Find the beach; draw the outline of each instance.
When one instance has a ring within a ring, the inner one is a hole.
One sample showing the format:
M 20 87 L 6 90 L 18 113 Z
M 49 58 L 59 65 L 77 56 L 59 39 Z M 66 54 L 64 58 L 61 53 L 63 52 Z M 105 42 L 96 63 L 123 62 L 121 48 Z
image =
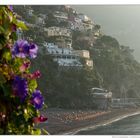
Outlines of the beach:
M 46 129 L 49 133 L 51 135 L 73 135 L 77 133 L 82 130 L 93 129 L 97 127 L 102 125 L 106 125 L 113 122 L 133 115 L 140 114 L 140 108 L 124 108 L 122 109 L 112 109 L 104 111 L 100 110 L 74 110 L 56 109 L 48 109 L 45 113 L 43 110 L 42 114 L 48 117 L 48 121 L 45 123 L 39 124 L 39 127 Z

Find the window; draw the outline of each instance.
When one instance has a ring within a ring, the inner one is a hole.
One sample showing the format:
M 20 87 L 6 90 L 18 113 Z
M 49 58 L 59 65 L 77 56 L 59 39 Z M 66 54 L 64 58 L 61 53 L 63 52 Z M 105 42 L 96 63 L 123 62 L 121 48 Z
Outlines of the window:
M 71 56 L 67 56 L 67 59 L 71 59 Z
M 58 59 L 62 58 L 60 57 L 62 56 L 57 56 Z
M 102 89 L 92 89 L 92 92 L 95 93 L 104 93 L 106 92 Z
M 66 56 L 62 56 L 63 59 L 66 59 Z

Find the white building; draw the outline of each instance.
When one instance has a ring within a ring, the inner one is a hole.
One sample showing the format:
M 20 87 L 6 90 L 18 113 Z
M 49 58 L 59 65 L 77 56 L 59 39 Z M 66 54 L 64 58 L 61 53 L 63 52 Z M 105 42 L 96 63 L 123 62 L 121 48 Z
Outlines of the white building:
M 78 17 L 83 21 L 89 21 L 91 19 L 89 17 L 85 15 L 80 13 L 79 15 L 78 13 Z
M 68 14 L 64 12 L 56 11 L 53 13 L 53 16 L 59 20 L 60 21 L 67 21 L 68 19 Z
M 45 46 L 47 50 L 47 53 L 53 56 L 54 58 L 53 60 L 57 62 L 59 65 L 60 66 L 76 66 L 81 67 L 84 65 L 80 62 L 80 58 L 84 58 L 85 60 L 85 65 L 86 65 L 91 68 L 93 68 L 93 62 L 94 61 L 90 60 L 89 51 L 85 50 L 75 50 L 68 48 L 59 48 L 58 45 L 53 44 L 55 43 L 47 43 L 47 42 L 43 44 L 44 48 Z
M 82 23 L 84 27 L 84 29 L 85 31 L 90 30 L 94 29 L 93 28 L 93 23 L 89 22 L 84 22 Z
M 80 61 L 79 62 L 79 57 L 78 57 L 72 53 L 72 49 L 64 48 L 58 48 L 58 46 L 53 43 L 44 43 L 45 48 L 46 46 L 47 52 L 47 53 L 53 56 L 54 58 L 53 60 L 57 62 L 59 65 L 60 66 L 71 66 L 75 67 L 79 66 L 77 67 L 82 67 L 82 65 Z
M 70 23 L 70 27 L 72 31 L 73 30 L 84 31 L 84 27 L 82 23 L 83 22 L 79 22 L 72 21 L 68 22 Z
M 53 44 L 55 43 L 46 43 L 48 42 L 44 43 L 44 45 L 46 48 L 49 54 L 53 54 L 54 55 L 58 54 L 63 55 L 63 54 L 67 55 L 72 54 L 72 50 L 67 48 L 59 48 L 58 45 Z
M 71 30 L 70 30 L 66 28 L 62 28 L 54 26 L 53 27 L 49 27 L 47 30 L 47 33 L 48 37 L 55 36 L 64 36 L 72 38 L 72 35 Z
M 70 25 L 70 27 L 72 30 L 76 30 L 83 31 L 92 30 L 93 28 L 93 23 L 88 17 L 88 20 L 83 20 L 82 18 L 76 17 L 75 16 L 74 21 L 69 21 Z
M 92 20 L 87 16 L 83 14 L 78 14 L 78 15 L 74 17 L 74 20 L 71 16 L 70 20 L 69 18 L 70 28 L 73 30 L 86 31 L 94 29 L 93 28 L 94 24 Z
M 76 17 L 75 16 L 74 21 L 78 23 L 78 22 L 81 23 L 82 21 L 82 19 L 78 17 Z
M 92 94 L 94 104 L 96 104 L 97 108 L 100 109 L 109 109 L 111 106 L 112 96 L 112 92 L 99 88 L 92 88 L 91 91 L 91 96 Z

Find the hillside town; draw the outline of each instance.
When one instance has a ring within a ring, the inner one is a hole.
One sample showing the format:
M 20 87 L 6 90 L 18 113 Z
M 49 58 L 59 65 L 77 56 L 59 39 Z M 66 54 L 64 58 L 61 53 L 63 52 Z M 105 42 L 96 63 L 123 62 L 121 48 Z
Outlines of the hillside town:
M 74 31 L 87 32 L 94 32 L 94 37 L 91 41 L 91 45 L 93 45 L 93 43 L 101 34 L 99 29 L 94 29 L 95 24 L 94 23 L 87 15 L 81 13 L 77 13 L 74 9 L 69 6 L 64 6 L 63 9 L 64 7 L 66 11 L 71 11 L 72 14 L 68 14 L 67 12 L 62 12 L 62 7 L 60 8 L 61 10 L 59 11 L 57 10 L 52 13 L 53 18 L 59 23 L 63 22 L 67 22 L 69 26 L 62 26 L 64 27 L 56 26 L 52 26 L 46 27 L 45 25 L 48 21 L 49 20 L 47 14 L 38 14 L 35 19 L 35 23 L 30 23 L 26 21 L 24 22 L 30 27 L 35 28 L 39 28 L 40 32 L 44 32 L 45 36 L 46 34 L 46 39 L 41 43 L 43 49 L 43 46 L 46 50 L 46 53 L 49 54 L 54 57 L 53 61 L 55 61 L 62 67 L 82 67 L 85 65 L 89 67 L 91 69 L 93 69 L 93 60 L 90 59 L 90 52 L 87 50 L 76 50 L 73 48 L 72 39 L 72 35 Z M 24 6 L 28 9 L 26 11 L 27 17 L 32 18 L 34 15 L 34 10 L 29 6 Z M 17 34 L 19 39 L 20 39 L 24 36 L 26 38 L 21 32 L 20 30 L 17 30 Z M 36 38 L 36 36 L 34 33 L 34 36 L 27 38 L 32 39 Z M 84 59 L 84 63 L 82 64 L 80 59 Z M 79 38 L 84 40 L 88 39 L 89 41 L 89 38 Z M 20 18 L 24 21 L 23 17 Z
M 96 71 L 95 70 L 95 65 L 96 57 L 101 57 L 102 51 L 106 52 L 106 50 L 109 54 L 112 53 L 112 49 L 107 46 L 106 47 L 104 51 L 104 49 L 100 49 L 100 46 L 96 47 L 96 40 L 100 39 L 103 35 L 103 34 L 100 29 L 100 25 L 95 24 L 95 23 L 91 18 L 86 15 L 82 13 L 79 13 L 74 9 L 70 6 L 66 5 L 58 6 L 48 6 L 48 12 L 40 12 L 36 13 L 35 9 L 31 6 L 23 6 L 23 10 L 24 12 L 19 16 L 19 20 L 20 20 L 26 23 L 27 27 L 29 27 L 31 31 L 27 33 L 17 29 L 17 33 L 18 39 L 22 39 L 24 38 L 32 41 L 33 40 L 37 40 L 39 44 L 39 52 L 43 54 L 44 53 L 49 56 L 53 59 L 53 61 L 57 63 L 59 67 L 59 69 L 81 69 L 85 67 L 86 67 L 90 70 Z M 105 96 L 109 93 L 104 92 L 102 97 L 101 97 L 97 93 L 96 98 L 93 93 L 94 99 L 95 99 L 94 103 L 100 109 L 106 109 L 111 107 L 111 104 L 116 107 L 120 106 L 121 103 L 122 102 L 118 102 L 116 106 L 115 100 L 117 100 L 117 98 L 113 100 L 111 99 L 113 95 L 111 94 L 109 98 Z M 75 34 L 79 33 L 80 35 L 81 36 L 76 36 L 78 44 L 80 42 L 84 42 L 85 44 L 81 43 L 80 45 L 85 45 L 84 49 L 82 49 L 83 47 L 78 48 L 75 39 Z M 94 53 L 98 56 L 92 56 L 95 58 L 91 58 L 91 53 L 90 49 L 88 48 L 93 48 L 96 53 Z M 124 102 L 121 106 L 125 106 L 126 102 L 124 105 Z M 103 54 L 102 57 L 106 57 Z M 123 50 L 126 48 L 122 48 Z

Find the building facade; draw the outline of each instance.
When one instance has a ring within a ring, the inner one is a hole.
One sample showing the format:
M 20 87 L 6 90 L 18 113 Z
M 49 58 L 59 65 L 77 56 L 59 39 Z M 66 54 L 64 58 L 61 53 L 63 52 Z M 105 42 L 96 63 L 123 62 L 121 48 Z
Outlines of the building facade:
M 53 60 L 57 62 L 59 66 L 67 66 L 78 67 L 82 67 L 82 65 L 79 59 L 80 59 L 80 58 L 72 53 L 72 49 L 66 48 L 59 48 L 57 44 L 56 46 L 54 43 L 45 43 L 44 46 L 46 47 L 47 51 L 48 54 L 53 56 Z
M 67 21 L 68 19 L 68 14 L 64 12 L 59 11 L 55 11 L 53 14 L 54 18 L 56 18 L 59 22 L 63 21 Z
M 45 30 L 47 33 L 48 38 L 53 38 L 51 37 L 55 38 L 55 42 L 59 47 L 60 49 L 60 47 L 65 48 L 72 48 L 72 34 L 70 29 L 57 27 L 50 27 L 46 29 L 45 27 Z
M 77 56 L 89 59 L 90 57 L 89 51 L 87 50 L 73 50 L 73 54 L 77 55 Z
M 85 60 L 85 65 L 86 65 L 91 68 L 93 68 L 93 62 L 94 61 L 90 60 L 89 51 L 85 50 L 74 50 L 71 48 L 59 48 L 58 45 L 57 45 L 53 43 L 49 43 L 45 42 L 43 45 L 46 49 L 48 54 L 53 56 L 53 60 L 57 62 L 59 65 L 60 66 L 69 66 L 78 67 L 82 67 L 83 65 L 80 60 L 82 59 L 80 58 L 84 58 Z
M 103 89 L 97 88 L 93 88 L 92 87 L 91 92 L 93 98 L 93 102 L 97 109 L 106 110 L 110 108 L 111 107 L 112 99 L 112 92 L 109 92 Z
M 54 26 L 52 27 L 47 28 L 47 31 L 46 29 L 48 37 L 55 36 L 64 36 L 72 38 L 72 35 L 71 30 L 70 30 L 66 28 L 63 28 Z

